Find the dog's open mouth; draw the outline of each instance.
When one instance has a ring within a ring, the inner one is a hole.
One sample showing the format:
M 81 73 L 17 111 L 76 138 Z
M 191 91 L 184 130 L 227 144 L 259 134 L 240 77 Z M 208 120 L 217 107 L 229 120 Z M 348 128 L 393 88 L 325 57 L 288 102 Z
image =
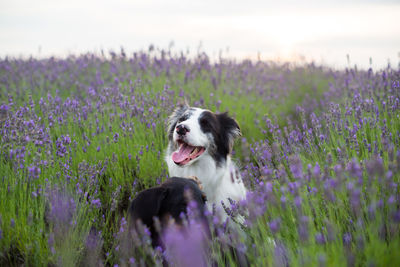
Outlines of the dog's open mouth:
M 180 165 L 184 165 L 188 163 L 192 160 L 198 157 L 204 153 L 205 149 L 204 147 L 198 146 L 192 146 L 184 142 L 180 141 L 179 144 L 179 150 L 172 153 L 172 159 L 176 164 Z

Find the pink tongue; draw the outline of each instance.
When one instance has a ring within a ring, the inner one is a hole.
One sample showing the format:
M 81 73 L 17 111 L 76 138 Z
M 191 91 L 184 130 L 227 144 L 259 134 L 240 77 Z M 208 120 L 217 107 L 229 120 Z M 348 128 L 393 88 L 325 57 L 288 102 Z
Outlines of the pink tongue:
M 190 153 L 191 153 L 194 148 L 195 147 L 190 146 L 186 144 L 182 144 L 184 145 L 181 145 L 179 151 L 175 152 L 172 154 L 172 158 L 175 163 L 181 163 L 189 158 Z

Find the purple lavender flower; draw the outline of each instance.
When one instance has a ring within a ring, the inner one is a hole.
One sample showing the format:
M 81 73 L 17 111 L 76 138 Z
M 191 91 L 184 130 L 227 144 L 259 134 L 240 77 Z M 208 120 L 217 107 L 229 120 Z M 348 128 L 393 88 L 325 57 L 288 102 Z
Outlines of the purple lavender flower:
M 33 164 L 28 167 L 28 173 L 29 177 L 33 179 L 37 179 L 39 176 L 41 172 L 41 169 Z
M 297 208 L 300 209 L 302 204 L 302 198 L 300 196 L 296 196 L 294 199 L 294 202 Z
M 89 233 L 89 235 L 87 236 L 85 245 L 88 250 L 92 252 L 100 247 L 102 243 L 101 238 L 101 232 L 96 232 L 93 227 Z
M 351 244 L 352 238 L 351 234 L 349 233 L 345 233 L 343 236 L 343 244 L 347 246 L 349 246 Z
M 290 169 L 292 173 L 294 178 L 298 179 L 302 177 L 303 176 L 302 167 L 302 163 L 300 159 L 301 158 L 295 157 L 291 159 Z
M 309 238 L 309 225 L 308 227 L 309 221 L 309 217 L 305 216 L 301 216 L 298 225 L 298 231 L 299 237 L 302 242 L 307 242 Z
M 273 234 L 275 234 L 279 231 L 280 227 L 281 219 L 279 218 L 273 220 L 268 223 L 270 229 Z
M 49 236 L 48 241 L 47 239 L 48 244 L 51 248 L 52 255 L 53 254 L 55 254 L 55 251 L 54 246 L 55 242 L 54 233 L 50 233 Z
M 125 230 L 125 229 L 127 222 L 125 218 L 126 217 L 122 217 L 120 225 L 119 233 L 123 233 Z
M 362 170 L 359 164 L 356 159 L 354 159 L 349 163 L 348 168 L 349 171 L 352 176 L 358 178 L 362 178 Z
M 48 217 L 49 221 L 54 225 L 54 230 L 58 237 L 64 235 L 70 227 L 74 214 L 75 216 L 76 206 L 74 199 L 67 194 L 62 192 L 58 189 L 54 189 L 48 193 L 48 197 L 50 202 L 51 208 L 50 213 L 49 211 Z
M 101 203 L 100 199 L 96 198 L 98 199 L 94 199 L 91 201 L 91 205 L 96 208 L 98 209 L 101 208 Z
M 67 152 L 67 148 L 65 147 L 65 143 L 63 141 L 63 137 L 62 137 L 56 140 L 56 147 L 57 151 L 56 152 L 59 157 L 64 157 L 64 156 Z
M 204 234 L 205 232 L 201 224 L 196 223 L 189 225 L 187 230 L 183 231 L 174 226 L 169 227 L 166 232 L 163 238 L 166 246 L 166 252 L 169 256 L 170 262 L 172 264 L 183 266 L 208 266 L 206 257 L 207 253 L 207 247 L 206 240 Z
M 326 243 L 326 239 L 323 233 L 320 232 L 315 235 L 315 239 L 316 243 L 320 244 L 322 245 Z
M 314 167 L 313 172 L 314 177 L 316 177 L 318 179 L 320 176 L 321 170 L 320 172 L 320 167 L 318 163 L 319 162 L 317 162 Z
M 262 167 L 262 174 L 267 177 L 270 177 L 272 174 L 272 170 L 266 165 Z
M 274 250 L 274 266 L 283 267 L 289 266 L 289 259 L 287 250 L 285 246 L 281 241 L 277 242 L 275 247 Z
M 70 139 L 69 135 L 64 135 L 66 136 L 61 136 L 62 140 L 64 145 L 69 145 L 71 143 L 71 139 Z

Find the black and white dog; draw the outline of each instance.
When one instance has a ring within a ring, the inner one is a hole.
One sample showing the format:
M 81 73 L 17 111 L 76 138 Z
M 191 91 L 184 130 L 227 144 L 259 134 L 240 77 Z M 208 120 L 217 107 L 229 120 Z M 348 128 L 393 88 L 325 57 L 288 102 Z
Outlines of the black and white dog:
M 207 205 L 210 210 L 215 205 L 219 214 L 221 219 L 226 219 L 227 215 L 223 209 L 221 201 L 229 207 L 228 197 L 235 201 L 240 201 L 246 197 L 246 189 L 237 168 L 231 158 L 232 149 L 235 138 L 241 135 L 240 129 L 238 123 L 226 113 L 216 114 L 208 110 L 191 107 L 184 104 L 177 107 L 169 119 L 169 125 L 168 134 L 169 142 L 166 154 L 166 160 L 169 170 L 169 175 L 183 177 L 196 176 L 201 182 L 208 201 Z

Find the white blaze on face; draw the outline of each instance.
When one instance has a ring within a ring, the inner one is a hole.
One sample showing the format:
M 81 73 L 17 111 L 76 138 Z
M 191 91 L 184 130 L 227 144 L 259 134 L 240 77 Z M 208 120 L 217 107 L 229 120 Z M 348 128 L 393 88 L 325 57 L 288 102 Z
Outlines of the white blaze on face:
M 179 136 L 176 129 L 174 129 L 173 138 L 174 142 L 178 143 L 178 148 L 171 156 L 174 163 L 180 165 L 185 165 L 201 156 L 209 145 L 209 141 L 206 134 L 202 131 L 199 123 L 199 119 L 201 115 L 204 110 L 199 108 L 193 108 L 187 111 L 190 115 L 186 120 L 177 123 L 176 128 L 180 125 L 184 126 L 188 130 L 184 136 Z M 185 116 L 185 114 L 182 115 Z
M 188 144 L 192 146 L 198 146 L 207 147 L 209 146 L 209 142 L 208 138 L 206 134 L 202 132 L 199 121 L 199 119 L 201 115 L 205 110 L 200 108 L 191 108 L 188 112 L 192 112 L 188 119 L 184 121 L 177 123 L 176 127 L 179 125 L 183 125 L 187 127 L 189 130 L 186 134 L 184 141 Z M 175 128 L 173 135 L 173 139 L 176 143 L 178 141 L 179 137 Z

